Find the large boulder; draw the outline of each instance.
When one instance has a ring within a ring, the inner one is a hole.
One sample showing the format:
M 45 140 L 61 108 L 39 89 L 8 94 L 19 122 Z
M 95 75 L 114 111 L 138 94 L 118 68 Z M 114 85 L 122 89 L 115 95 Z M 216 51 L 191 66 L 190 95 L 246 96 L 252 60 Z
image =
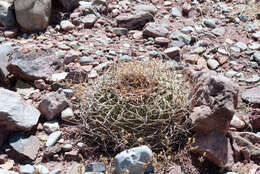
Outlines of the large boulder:
M 191 104 L 193 108 L 193 111 L 190 116 L 192 127 L 195 133 L 194 137 L 195 141 L 192 145 L 192 152 L 197 153 L 205 157 L 209 160 L 215 164 L 220 167 L 231 167 L 234 162 L 233 156 L 233 152 L 231 147 L 230 140 L 226 136 L 226 134 L 229 129 L 231 121 L 235 112 L 235 108 L 237 107 L 238 99 L 238 94 L 239 90 L 238 86 L 231 81 L 227 78 L 219 75 L 215 72 L 206 70 L 196 73 L 191 69 L 186 72 L 188 79 L 193 87 L 191 94 Z
M 26 31 L 31 32 L 45 30 L 49 24 L 49 22 L 51 14 L 51 0 L 15 0 L 14 4 L 15 8 L 15 12 L 17 21 L 23 31 Z
M 53 92 L 52 92 L 43 97 L 39 105 L 39 109 L 42 114 L 43 115 L 44 115 L 47 120 L 52 120 L 65 109 L 68 107 L 68 102 L 66 98 L 65 94 L 62 90 L 62 89 L 57 90 L 59 91 Z
M 6 27 L 12 27 L 16 26 L 16 22 L 14 10 L 12 6 L 12 3 L 9 2 L 4 0 L 0 0 L 0 25 Z
M 25 102 L 19 94 L 15 92 L 2 88 L 0 88 L 0 122 L 1 132 L 12 131 L 27 131 L 37 124 L 40 116 L 40 112 L 34 107 L 31 105 L 25 103 Z
M 9 56 L 12 52 L 13 50 L 11 46 L 2 44 L 1 46 L 0 44 L 0 61 L 1 59 L 0 68 L 0 86 L 4 86 L 5 87 L 7 86 L 6 81 L 6 77 L 8 74 L 7 68 L 9 57 Z
M 26 81 L 32 81 L 40 79 L 51 79 L 51 76 L 54 72 L 56 70 L 61 66 L 61 62 L 57 58 L 55 54 L 55 53 L 50 50 L 33 51 L 29 53 L 25 54 L 21 51 L 17 50 L 13 53 L 12 59 L 7 67 L 8 71 L 13 74 L 18 78 L 22 79 Z

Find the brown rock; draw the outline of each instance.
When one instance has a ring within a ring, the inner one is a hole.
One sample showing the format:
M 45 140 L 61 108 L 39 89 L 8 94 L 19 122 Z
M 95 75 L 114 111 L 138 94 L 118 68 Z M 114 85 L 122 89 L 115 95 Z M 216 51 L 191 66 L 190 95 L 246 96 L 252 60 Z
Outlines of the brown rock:
M 86 28 L 90 28 L 94 26 L 95 22 L 97 21 L 97 17 L 93 14 L 88 14 L 90 15 L 86 15 L 82 20 L 82 21 L 84 24 Z
M 215 164 L 220 167 L 230 167 L 234 164 L 232 147 L 231 146 L 229 139 L 226 138 L 222 133 L 215 131 L 216 132 L 212 132 L 209 134 L 196 134 L 194 138 L 195 138 L 195 142 L 192 145 L 192 152 L 198 154 L 207 158 Z
M 47 120 L 52 120 L 59 114 L 67 107 L 68 107 L 68 102 L 66 98 L 65 94 L 62 90 L 62 89 L 57 90 L 59 91 L 53 92 L 52 92 L 43 97 L 39 105 L 39 109 L 42 115 L 44 115 Z
M 162 24 L 154 23 L 156 22 L 151 22 L 147 24 L 146 25 L 143 31 L 143 35 L 150 37 L 165 37 L 167 36 L 169 32 L 167 28 L 165 28 Z
M 168 174 L 182 174 L 181 166 L 177 165 L 173 165 L 175 166 L 172 166 L 169 170 Z
M 184 61 L 191 64 L 197 64 L 199 57 L 199 55 L 195 54 L 185 54 L 182 56 Z
M 116 17 L 116 20 L 119 26 L 119 27 L 126 28 L 129 30 L 132 30 L 142 28 L 145 24 L 154 20 L 152 15 L 148 12 L 141 12 L 134 15 L 129 13 L 120 14 L 120 15 Z
M 162 45 L 168 45 L 170 42 L 171 41 L 167 38 L 163 37 L 156 37 L 155 40 L 155 44 Z
M 250 117 L 250 122 L 252 126 L 254 129 L 259 131 L 260 129 L 260 109 L 254 109 Z

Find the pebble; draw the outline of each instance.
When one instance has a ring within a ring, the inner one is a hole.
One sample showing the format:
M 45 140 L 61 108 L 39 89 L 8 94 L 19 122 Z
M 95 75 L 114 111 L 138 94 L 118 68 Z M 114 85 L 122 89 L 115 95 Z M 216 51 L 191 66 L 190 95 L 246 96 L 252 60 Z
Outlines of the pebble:
M 80 57 L 80 62 L 82 65 L 92 63 L 94 62 L 94 59 L 90 57 L 84 56 L 81 58 Z
M 56 73 L 52 74 L 51 80 L 54 82 L 65 80 L 68 74 L 67 72 L 64 72 L 60 73 Z
M 27 164 L 22 166 L 19 168 L 19 173 L 22 174 L 34 174 L 34 170 L 35 170 L 34 166 L 30 165 L 31 164 Z
M 46 133 L 51 134 L 51 133 L 59 130 L 60 128 L 59 124 L 57 120 L 50 120 L 52 121 L 47 121 L 43 124 L 43 128 Z
M 105 172 L 106 170 L 106 168 L 103 162 L 98 162 L 94 163 L 91 163 L 89 169 L 88 167 L 87 171 L 92 172 Z
M 127 61 L 132 60 L 132 57 L 131 57 L 127 55 L 124 55 L 120 56 L 120 61 Z
M 172 47 L 177 47 L 181 48 L 186 44 L 184 42 L 180 41 L 179 41 L 174 40 L 170 42 L 169 46 Z
M 181 32 L 185 34 L 189 34 L 193 32 L 194 32 L 194 31 L 193 27 L 189 26 L 187 27 L 182 28 Z
M 217 60 L 213 59 L 209 59 L 208 58 L 207 63 L 210 69 L 214 70 L 218 68 L 219 64 L 219 62 Z
M 128 34 L 128 29 L 126 28 L 113 28 L 113 32 L 118 36 L 128 35 L 126 34 Z
M 243 51 L 245 51 L 247 49 L 247 45 L 241 42 L 238 42 L 233 45 L 238 48 L 239 48 Z
M 256 83 L 260 81 L 260 76 L 256 74 L 253 74 L 251 78 L 247 78 L 246 81 L 248 83 Z
M 62 134 L 62 131 L 58 131 L 51 133 L 48 137 L 48 139 L 46 143 L 46 147 L 49 147 L 55 145 L 57 141 L 58 141 Z
M 37 173 L 44 174 L 49 174 L 49 170 L 45 167 L 42 165 L 36 165 L 35 167 L 35 171 L 37 171 Z
M 231 78 L 237 74 L 238 74 L 238 72 L 230 70 L 231 71 L 226 72 L 225 75 L 227 77 Z
M 61 112 L 61 119 L 65 121 L 68 121 L 72 119 L 73 117 L 74 119 L 74 113 L 72 109 L 71 108 L 67 108 Z
M 180 51 L 180 48 L 178 47 L 169 47 L 171 48 L 167 48 L 164 52 L 168 57 L 173 58 L 174 58 L 179 55 Z
M 249 49 L 254 50 L 260 50 L 260 43 L 255 42 L 248 45 L 248 47 Z
M 224 27 L 218 27 L 214 29 L 213 28 L 212 33 L 216 36 L 223 36 L 224 35 L 226 31 Z
M 68 143 L 62 146 L 62 150 L 65 152 L 67 152 L 71 151 L 73 147 L 72 144 Z
M 205 19 L 204 18 L 203 23 L 206 27 L 212 28 L 216 28 L 216 25 L 214 20 L 210 19 Z
M 260 51 L 256 51 L 255 53 L 254 51 L 253 57 L 254 55 L 254 60 L 259 63 L 260 63 Z
M 66 31 L 69 31 L 75 28 L 75 24 L 74 26 L 69 20 L 63 20 L 63 22 L 62 20 L 60 24 L 62 29 Z
M 182 15 L 181 11 L 177 8 L 174 7 L 173 9 L 172 7 L 171 16 L 176 17 L 182 17 Z

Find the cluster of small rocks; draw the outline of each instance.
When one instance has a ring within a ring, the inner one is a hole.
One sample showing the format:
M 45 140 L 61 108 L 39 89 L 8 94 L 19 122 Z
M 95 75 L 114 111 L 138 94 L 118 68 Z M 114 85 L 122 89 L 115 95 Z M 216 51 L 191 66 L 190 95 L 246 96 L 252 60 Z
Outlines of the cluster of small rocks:
M 171 1 L 153 0 L 149 2 L 96 0 L 90 1 L 68 0 L 0 0 L 0 25 L 4 27 L 0 32 L 0 87 L 0 148 L 3 153 L 0 158 L 0 173 L 15 173 L 28 174 L 37 172 L 52 174 L 64 173 L 72 174 L 85 173 L 98 172 L 103 173 L 107 170 L 104 163 L 88 162 L 78 163 L 89 157 L 84 143 L 75 141 L 67 135 L 74 131 L 72 124 L 78 116 L 79 110 L 73 103 L 76 99 L 74 87 L 69 88 L 64 82 L 69 79 L 73 85 L 82 82 L 90 84 L 95 79 L 113 62 L 137 60 L 148 61 L 153 58 L 164 59 L 171 68 L 178 72 L 180 78 L 184 78 L 188 75 L 192 74 L 194 90 L 193 111 L 190 117 L 192 121 L 195 141 L 192 151 L 196 154 L 202 155 L 206 153 L 207 158 L 217 166 L 226 166 L 235 173 L 242 168 L 250 169 L 252 174 L 257 174 L 260 167 L 252 161 L 260 158 L 260 33 L 259 12 L 252 15 L 245 13 L 254 9 L 237 13 L 241 8 L 250 6 L 244 2 L 217 2 L 209 0 L 205 1 Z M 144 163 L 150 162 L 153 153 L 146 145 L 119 153 L 115 158 L 116 172 L 121 173 L 126 170 L 132 174 L 150 173 L 154 170 L 152 166 L 141 168 Z M 67 163 L 60 165 L 48 166 L 50 162 Z M 43 164 L 32 165 L 38 161 L 46 160 L 47 165 Z M 242 108 L 245 103 L 250 106 L 247 112 Z M 188 66 L 192 71 L 181 71 Z M 257 6 L 257 2 L 248 2 L 249 4 Z M 178 167 L 173 172 L 185 170 Z M 193 70 L 200 71 L 196 76 Z M 195 96 L 203 92 L 204 96 Z

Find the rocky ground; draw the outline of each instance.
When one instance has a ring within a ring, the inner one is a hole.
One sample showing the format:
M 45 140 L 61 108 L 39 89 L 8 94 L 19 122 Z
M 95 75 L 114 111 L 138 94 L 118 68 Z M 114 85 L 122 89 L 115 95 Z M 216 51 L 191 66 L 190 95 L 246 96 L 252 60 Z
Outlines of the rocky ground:
M 62 173 L 75 174 L 101 172 L 105 172 L 106 160 L 96 155 L 79 137 L 77 131 L 77 121 L 80 111 L 75 102 L 77 98 L 75 91 L 79 82 L 84 82 L 90 85 L 113 62 L 139 60 L 148 61 L 153 58 L 165 60 L 170 67 L 178 71 L 180 78 L 190 77 L 194 79 L 195 93 L 199 91 L 203 95 L 195 97 L 193 112 L 190 117 L 194 125 L 200 125 L 194 129 L 196 142 L 193 151 L 210 161 L 213 165 L 218 166 L 211 169 L 196 169 L 192 162 L 183 163 L 170 169 L 168 173 L 223 173 L 219 168 L 225 168 L 233 174 L 237 173 L 260 174 L 260 102 L 260 2 L 252 0 L 243 1 L 181 0 L 172 1 L 154 0 L 147 1 L 115 0 L 71 1 L 71 4 L 61 0 L 56 6 L 54 1 L 47 0 L 43 3 L 26 4 L 23 0 L 0 0 L 0 24 L 2 25 L 0 33 L 0 87 L 0 174 L 18 173 L 25 174 L 37 173 L 48 174 Z M 139 155 L 144 154 L 151 158 L 151 150 L 145 146 L 141 146 L 139 150 L 133 151 Z M 133 165 L 137 174 L 143 172 L 137 166 Z M 121 154 L 117 159 L 119 164 L 125 156 Z M 197 75 L 192 71 L 203 72 L 204 75 Z M 204 69 L 215 71 L 210 73 Z M 145 160 L 140 157 L 139 161 Z

